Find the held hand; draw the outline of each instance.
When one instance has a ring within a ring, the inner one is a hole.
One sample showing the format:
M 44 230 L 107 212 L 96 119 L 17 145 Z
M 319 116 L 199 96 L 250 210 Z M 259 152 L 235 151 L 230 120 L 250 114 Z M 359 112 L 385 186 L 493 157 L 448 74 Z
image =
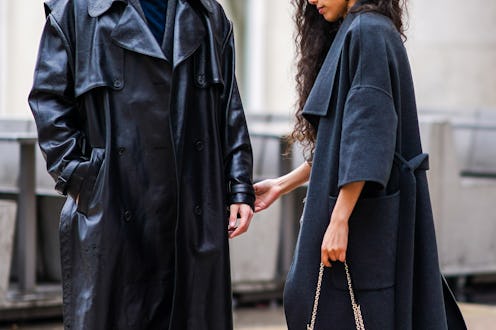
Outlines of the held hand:
M 231 239 L 244 233 L 247 231 L 253 216 L 253 211 L 249 205 L 245 204 L 232 204 L 230 207 L 229 228 L 228 226 L 229 236 Z
M 281 196 L 282 192 L 280 187 L 274 179 L 268 179 L 255 184 L 254 187 L 256 197 L 255 204 L 255 212 L 259 212 L 267 208 L 276 200 Z
M 344 262 L 346 259 L 346 255 L 348 240 L 349 227 L 347 221 L 333 219 L 330 223 L 325 233 L 322 244 L 321 249 L 321 262 L 327 267 L 331 267 L 331 261 L 339 261 Z

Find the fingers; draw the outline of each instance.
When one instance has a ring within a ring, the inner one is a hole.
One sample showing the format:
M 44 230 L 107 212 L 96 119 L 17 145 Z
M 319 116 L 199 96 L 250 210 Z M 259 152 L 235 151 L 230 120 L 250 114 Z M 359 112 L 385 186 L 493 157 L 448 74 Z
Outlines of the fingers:
M 253 211 L 249 205 L 243 204 L 232 204 L 230 210 L 231 210 L 230 219 L 230 228 L 234 228 L 238 214 L 240 216 L 237 228 L 236 228 L 230 233 L 229 238 L 234 238 L 244 233 L 248 230 L 251 220 L 253 216 Z M 231 225 L 233 217 L 234 217 L 234 225 Z
M 329 259 L 328 253 L 326 249 L 322 249 L 321 252 L 321 261 L 324 265 L 324 266 L 328 267 L 332 267 L 332 266 Z
M 253 185 L 254 191 L 256 196 L 258 193 L 259 193 L 261 188 L 260 187 L 260 183 L 257 183 Z
M 231 205 L 230 206 L 230 210 L 229 225 L 229 229 L 232 229 L 236 227 L 236 223 L 237 219 L 238 211 L 240 207 L 240 205 L 238 204 L 233 204 Z
M 349 230 L 347 222 L 335 222 L 331 221 L 325 233 L 322 241 L 321 250 L 321 260 L 323 264 L 329 267 L 331 262 L 337 262 L 335 261 L 345 262 L 348 242 L 348 236 Z
M 329 250 L 323 247 L 321 250 L 321 261 L 326 267 L 330 267 L 332 266 L 331 262 L 334 262 L 339 261 L 344 263 L 346 259 L 346 250 L 329 249 Z
M 267 206 L 264 202 L 259 200 L 258 198 L 255 202 L 255 213 L 259 212 L 267 208 Z
M 253 186 L 256 198 L 255 203 L 255 212 L 259 212 L 267 208 L 267 204 L 263 201 L 263 194 L 267 192 L 269 189 L 268 185 L 267 185 L 266 181 L 262 181 L 262 182 L 257 183 Z
M 254 189 L 256 198 L 255 203 L 255 212 L 259 212 L 269 207 L 274 201 L 278 199 L 282 192 L 280 187 L 278 186 L 276 181 L 272 179 L 268 179 L 255 184 Z
M 337 256 L 339 255 L 338 254 L 335 249 L 328 249 L 324 247 L 322 247 L 321 252 L 321 262 L 327 267 L 332 267 L 331 261 L 332 262 L 341 261 Z
M 269 184 L 268 186 L 267 180 L 266 180 L 259 182 L 253 185 L 254 191 L 256 195 L 257 195 L 261 194 L 265 192 L 269 189 Z
M 331 262 L 335 262 L 339 261 L 341 262 L 345 262 L 346 258 L 347 246 L 347 242 L 340 242 L 342 243 L 334 242 L 325 236 L 321 248 L 321 262 L 327 267 L 331 267 Z

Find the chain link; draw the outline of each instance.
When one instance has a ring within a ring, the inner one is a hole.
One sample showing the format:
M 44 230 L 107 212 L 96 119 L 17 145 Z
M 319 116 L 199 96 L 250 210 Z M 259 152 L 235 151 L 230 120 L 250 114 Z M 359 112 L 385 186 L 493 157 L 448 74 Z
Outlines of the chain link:
M 360 306 L 356 301 L 353 288 L 352 285 L 351 277 L 348 266 L 346 260 L 344 264 L 347 280 L 350 297 L 355 319 L 356 327 L 357 330 L 365 330 L 363 319 L 361 312 Z
M 350 272 L 347 264 L 345 260 L 344 264 L 346 275 L 347 281 L 351 302 L 355 320 L 356 330 L 365 330 L 363 318 L 361 313 L 361 309 L 359 304 L 357 304 L 352 284 Z M 322 280 L 323 276 L 324 268 L 324 264 L 320 262 L 320 266 L 318 278 L 313 307 L 310 324 L 307 324 L 307 330 L 314 330 L 318 307 L 321 289 Z
M 318 278 L 316 290 L 313 307 L 310 324 L 307 325 L 307 330 L 314 330 L 314 327 L 316 319 L 321 289 L 322 280 L 323 276 L 324 268 L 324 264 L 320 262 L 320 266 Z

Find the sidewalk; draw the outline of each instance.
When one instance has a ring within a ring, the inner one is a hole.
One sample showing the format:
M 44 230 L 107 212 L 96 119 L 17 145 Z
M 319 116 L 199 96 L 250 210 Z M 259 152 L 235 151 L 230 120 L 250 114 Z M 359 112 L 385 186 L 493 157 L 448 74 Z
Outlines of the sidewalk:
M 463 314 L 467 323 L 468 329 L 473 330 L 487 330 L 496 328 L 496 306 L 481 305 L 473 304 L 460 304 Z
M 266 307 L 262 308 L 240 308 L 235 311 L 235 330 L 286 330 L 284 319 L 283 311 L 281 307 Z M 496 329 L 496 306 L 481 305 L 475 304 L 460 304 L 463 313 L 469 330 L 483 330 Z M 63 330 L 62 324 L 58 323 L 42 324 L 18 325 L 1 325 L 0 330 Z
M 282 308 L 277 308 L 262 308 L 238 309 L 235 313 L 235 330 L 286 330 Z M 469 330 L 483 330 L 496 329 L 496 306 L 460 303 L 460 305 Z

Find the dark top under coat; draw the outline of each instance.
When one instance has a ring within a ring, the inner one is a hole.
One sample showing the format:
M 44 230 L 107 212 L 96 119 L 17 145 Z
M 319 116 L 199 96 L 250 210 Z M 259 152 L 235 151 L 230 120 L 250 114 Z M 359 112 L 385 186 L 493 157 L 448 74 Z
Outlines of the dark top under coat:
M 148 25 L 150 28 L 158 43 L 161 45 L 165 29 L 166 18 L 167 12 L 167 4 L 168 0 L 140 0 L 141 7 L 147 20 Z

